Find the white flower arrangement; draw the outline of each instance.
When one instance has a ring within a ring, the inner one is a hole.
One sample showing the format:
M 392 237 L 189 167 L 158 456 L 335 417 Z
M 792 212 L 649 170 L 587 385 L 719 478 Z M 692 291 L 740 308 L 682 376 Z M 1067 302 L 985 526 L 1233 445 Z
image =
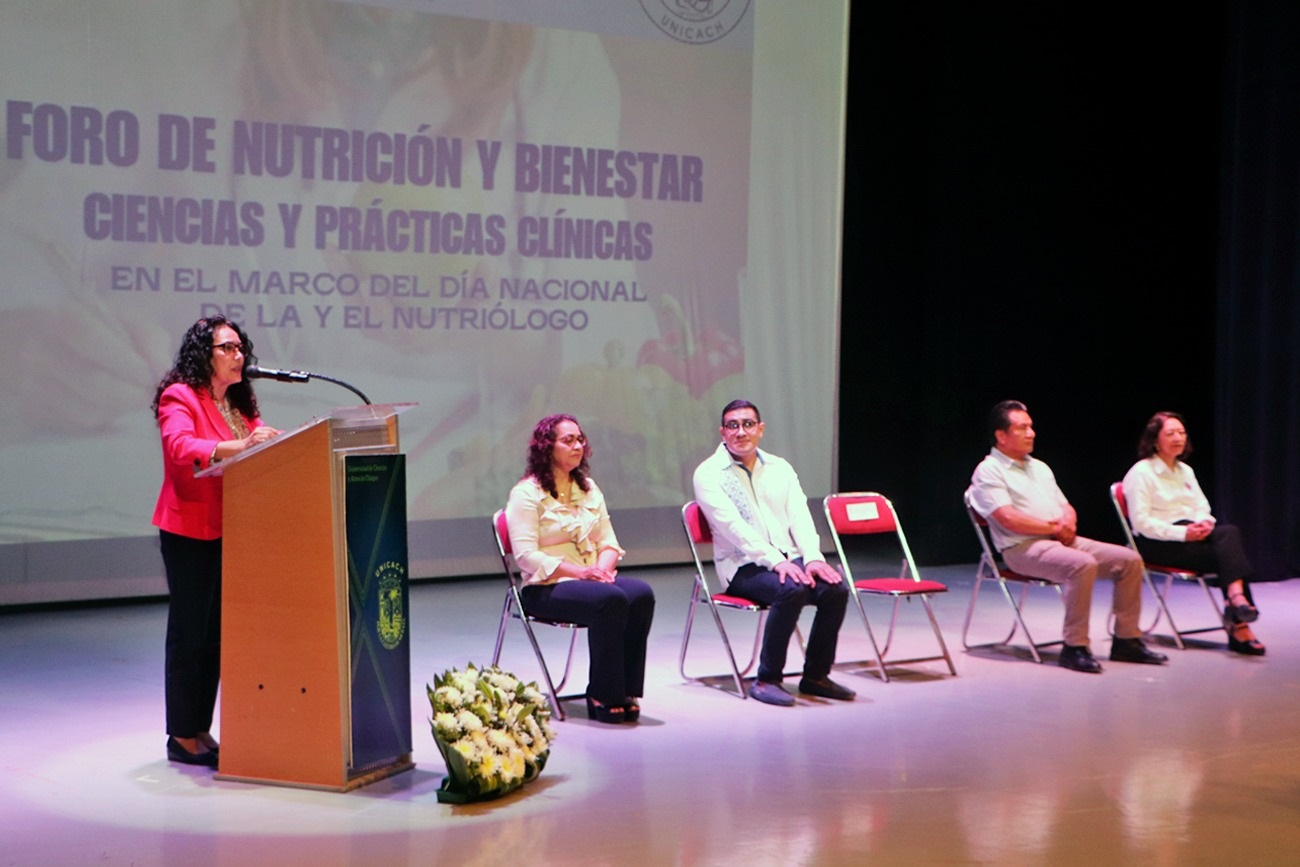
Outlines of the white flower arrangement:
M 434 716 L 430 721 L 434 739 L 443 755 L 449 774 L 438 794 L 440 801 L 461 802 L 500 796 L 537 777 L 544 766 L 555 734 L 550 724 L 551 712 L 545 696 L 535 682 L 524 684 L 517 677 L 494 666 L 481 670 L 471 663 L 463 670 L 451 669 L 434 678 L 434 685 L 426 687 Z

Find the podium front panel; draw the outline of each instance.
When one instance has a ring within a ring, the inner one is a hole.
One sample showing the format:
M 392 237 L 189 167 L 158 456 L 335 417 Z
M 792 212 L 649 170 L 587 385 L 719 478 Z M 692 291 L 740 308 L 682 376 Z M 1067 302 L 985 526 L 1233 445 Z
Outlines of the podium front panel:
M 411 720 L 409 638 L 409 603 L 405 466 L 403 454 L 370 454 L 344 457 L 349 611 L 352 771 L 359 771 L 394 761 L 411 753 Z

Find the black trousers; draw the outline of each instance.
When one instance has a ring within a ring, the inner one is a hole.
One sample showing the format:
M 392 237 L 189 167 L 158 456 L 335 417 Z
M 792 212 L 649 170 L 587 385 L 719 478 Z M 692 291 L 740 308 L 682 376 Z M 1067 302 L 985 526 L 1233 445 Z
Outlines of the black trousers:
M 165 648 L 165 693 L 167 733 L 175 737 L 191 738 L 211 730 L 220 674 L 222 540 L 198 540 L 160 530 L 161 550 L 170 595 Z
M 845 583 L 831 584 L 817 579 L 811 587 L 791 580 L 781 581 L 777 573 L 753 563 L 741 566 L 728 585 L 727 593 L 770 606 L 765 627 L 757 676 L 759 681 L 779 684 L 783 679 L 789 643 L 803 608 L 811 603 L 816 610 L 807 645 L 803 675 L 811 680 L 828 676 L 835 659 L 839 631 L 845 614 L 849 592 Z M 803 560 L 794 560 L 801 565 Z
M 1150 563 L 1203 572 L 1214 572 L 1218 577 L 1213 583 L 1221 587 L 1226 598 L 1228 584 L 1241 579 L 1244 583 L 1244 594 L 1250 603 L 1254 604 L 1250 584 L 1255 577 L 1253 568 L 1244 550 L 1239 529 L 1232 524 L 1217 524 L 1206 539 L 1192 542 L 1153 540 L 1138 536 L 1134 538 L 1143 559 Z
M 630 698 L 644 695 L 646 648 L 655 605 L 653 590 L 645 581 L 618 576 L 613 584 L 594 581 L 572 580 L 543 585 L 528 585 L 520 589 L 525 611 L 535 616 L 578 623 L 587 627 L 589 652 L 589 679 L 587 694 L 603 704 L 618 705 Z

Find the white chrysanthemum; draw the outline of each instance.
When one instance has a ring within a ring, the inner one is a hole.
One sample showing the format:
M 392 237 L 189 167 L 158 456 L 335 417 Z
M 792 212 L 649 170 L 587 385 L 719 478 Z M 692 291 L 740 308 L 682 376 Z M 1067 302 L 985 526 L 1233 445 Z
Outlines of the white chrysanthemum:
M 486 781 L 493 780 L 500 776 L 501 768 L 501 764 L 497 755 L 491 751 L 486 751 L 481 756 L 475 768 L 475 775 Z
M 453 686 L 445 685 L 438 688 L 434 691 L 433 699 L 435 708 L 441 710 L 454 710 L 463 706 L 463 694 Z
M 462 692 L 473 692 L 476 688 L 476 684 L 479 678 L 478 671 L 471 667 L 463 671 L 455 671 L 451 672 L 448 678 L 448 683 Z
M 529 685 L 524 687 L 520 695 L 520 699 L 527 704 L 538 705 L 543 705 L 546 700 L 542 693 L 534 685 Z
M 514 748 L 502 758 L 502 777 L 504 782 L 509 783 L 523 778 L 526 772 L 526 764 L 523 752 L 517 748 Z
M 515 740 L 510 734 L 504 731 L 495 729 L 488 731 L 487 736 L 488 743 L 499 753 L 506 753 L 515 747 Z
M 513 677 L 498 671 L 491 671 L 484 676 L 487 682 L 493 686 L 512 696 L 517 691 L 518 681 Z
M 449 742 L 461 737 L 462 731 L 455 714 L 446 711 L 436 713 L 433 720 L 436 733 L 445 741 Z
M 467 765 L 472 766 L 481 759 L 483 750 L 471 740 L 467 738 L 455 742 L 450 746 L 465 759 Z
M 484 724 L 478 715 L 467 709 L 463 709 L 456 712 L 455 717 L 456 722 L 460 729 L 465 732 L 472 733 L 480 731 L 484 728 Z

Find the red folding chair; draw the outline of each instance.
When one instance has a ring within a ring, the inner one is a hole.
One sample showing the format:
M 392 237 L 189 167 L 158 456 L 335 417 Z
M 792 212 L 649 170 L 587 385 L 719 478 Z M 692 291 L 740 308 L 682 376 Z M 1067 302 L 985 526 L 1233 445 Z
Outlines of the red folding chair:
M 583 624 L 537 617 L 525 612 L 520 593 L 523 580 L 512 552 L 505 511 L 500 509 L 493 515 L 493 532 L 508 584 L 492 660 L 494 667 L 499 662 L 508 625 L 513 618 L 522 623 L 542 673 L 553 710 L 559 721 L 567 718 L 560 702 L 584 697 L 585 693 L 560 695 L 569 678 L 579 629 L 586 628 Z M 568 630 L 570 635 L 564 673 L 558 684 L 554 683 L 539 643 L 532 627 L 534 623 Z
M 1017 630 L 1022 631 L 1026 639 L 1030 653 L 1035 662 L 1044 662 L 1039 652 L 1041 648 L 1064 644 L 1062 640 L 1035 642 L 1023 617 L 1023 607 L 1030 587 L 1045 587 L 1054 589 L 1059 597 L 1063 598 L 1061 587 L 1055 582 L 1019 573 L 1005 566 L 995 554 L 987 521 L 975 511 L 968 491 L 965 497 L 966 511 L 979 540 L 981 553 L 976 575 L 976 580 L 968 606 L 962 635 L 963 645 L 967 650 L 983 647 L 1000 647 L 1009 645 Z M 1013 610 L 1014 617 L 1011 629 L 1004 640 L 980 644 L 971 644 L 968 637 L 980 589 L 984 581 L 995 581 Z M 1019 584 L 1020 594 L 1012 594 L 1010 584 Z
M 949 589 L 941 582 L 921 579 L 892 501 L 876 492 L 830 494 L 823 501 L 824 510 L 846 582 L 863 620 L 882 680 L 888 682 L 887 664 L 895 667 L 914 663 L 945 660 L 951 674 L 956 675 L 956 670 L 937 622 L 930 600 L 932 594 L 946 593 Z M 874 535 L 893 534 L 903 555 L 899 577 L 854 578 L 842 537 Z M 900 604 L 905 600 L 919 599 L 923 604 L 939 647 L 940 655 L 885 661 L 894 637 Z M 878 645 L 863 603 L 863 596 L 892 597 L 893 603 L 888 632 L 883 649 Z
M 710 682 L 711 676 L 693 676 L 686 673 L 685 663 L 697 606 L 708 607 L 723 643 L 731 669 L 731 675 L 739 697 L 745 700 L 748 696 L 741 680 L 753 669 L 758 658 L 768 606 L 722 592 L 711 592 L 700 548 L 713 542 L 711 530 L 701 509 L 695 501 L 690 501 L 682 507 L 682 521 L 695 567 L 693 587 L 679 658 L 679 672 L 684 680 L 724 688 Z M 743 670 L 738 665 L 720 612 L 724 609 L 753 612 L 758 615 L 751 656 Z M 805 650 L 801 631 L 796 627 L 796 634 L 801 652 Z
M 1216 577 L 1213 573 L 1199 573 L 1195 571 L 1149 563 L 1143 560 L 1144 580 L 1157 601 L 1157 614 L 1150 627 L 1143 630 L 1144 634 L 1152 634 L 1162 618 L 1168 621 L 1174 644 L 1180 649 L 1186 649 L 1182 636 L 1226 630 L 1224 610 L 1207 583 L 1207 579 L 1212 579 Z M 1175 580 L 1198 583 L 1205 592 L 1215 615 L 1217 625 L 1184 630 L 1178 628 L 1168 605 L 1167 596 Z M 1122 481 L 1110 485 L 1110 497 L 1123 530 L 1128 546 L 1141 556 L 1132 532 Z M 1163 575 L 1165 579 L 1163 590 L 1152 577 L 1152 573 Z

